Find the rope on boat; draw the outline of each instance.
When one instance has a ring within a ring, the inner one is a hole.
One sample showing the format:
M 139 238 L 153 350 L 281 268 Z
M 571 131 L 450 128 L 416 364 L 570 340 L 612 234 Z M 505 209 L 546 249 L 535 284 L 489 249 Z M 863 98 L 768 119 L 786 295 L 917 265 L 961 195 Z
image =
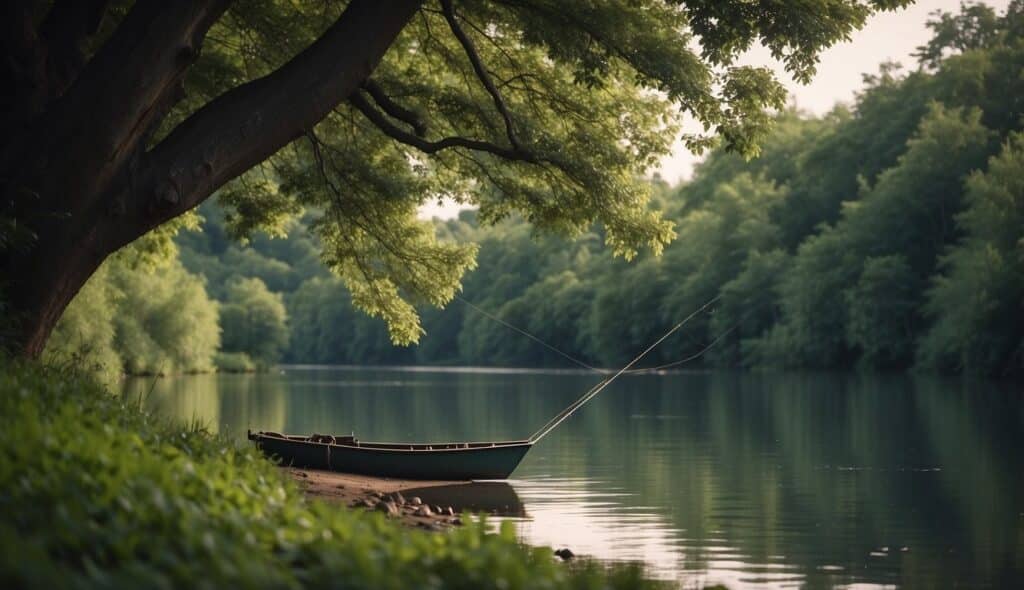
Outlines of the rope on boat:
M 598 394 L 620 376 L 628 372 L 630 368 L 638 362 L 665 340 L 680 329 L 694 317 L 701 313 L 720 298 L 716 296 L 674 326 L 637 356 L 613 375 L 600 382 L 550 420 L 529 438 L 527 442 L 536 443 L 553 430 L 587 402 Z M 678 361 L 673 364 L 680 364 L 685 361 Z

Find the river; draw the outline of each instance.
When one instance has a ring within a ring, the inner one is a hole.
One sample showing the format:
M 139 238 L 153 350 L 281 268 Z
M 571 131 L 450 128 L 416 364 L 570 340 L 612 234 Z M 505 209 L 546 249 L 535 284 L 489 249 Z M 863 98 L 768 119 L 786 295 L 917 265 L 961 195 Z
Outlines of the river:
M 541 442 L 527 456 L 508 483 L 523 506 L 520 515 L 497 517 L 513 521 L 524 542 L 562 547 L 606 561 L 641 561 L 653 577 L 681 580 L 686 587 L 723 582 L 731 588 L 1019 587 L 1024 579 L 1024 396 L 1019 385 L 902 375 L 706 372 L 624 376 Z M 261 375 L 201 375 L 126 381 L 124 387 L 156 411 L 184 419 L 199 418 L 212 428 L 243 440 L 247 428 L 293 433 L 354 433 L 363 440 L 408 441 L 497 440 L 525 438 L 598 379 L 577 372 L 464 369 L 292 367 Z

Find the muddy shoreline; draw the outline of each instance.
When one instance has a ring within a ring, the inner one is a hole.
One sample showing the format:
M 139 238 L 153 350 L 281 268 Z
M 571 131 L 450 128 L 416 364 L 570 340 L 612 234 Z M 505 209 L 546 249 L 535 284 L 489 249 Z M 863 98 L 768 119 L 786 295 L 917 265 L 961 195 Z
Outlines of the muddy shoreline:
M 463 523 L 460 516 L 464 502 L 446 501 L 449 491 L 477 484 L 467 481 L 430 481 L 397 479 L 315 470 L 284 467 L 285 472 L 296 481 L 307 497 L 344 505 L 352 508 L 379 511 L 407 526 L 439 531 Z

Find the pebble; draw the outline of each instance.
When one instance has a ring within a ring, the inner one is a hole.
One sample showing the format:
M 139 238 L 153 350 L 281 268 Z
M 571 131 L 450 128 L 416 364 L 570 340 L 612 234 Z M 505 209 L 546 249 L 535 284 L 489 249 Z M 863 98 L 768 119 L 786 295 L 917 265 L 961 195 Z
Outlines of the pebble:
M 367 498 L 362 500 L 358 505 L 365 508 L 371 509 L 376 507 L 379 504 Z
M 448 506 L 443 512 L 449 516 L 455 516 L 455 512 L 452 506 Z
M 414 497 L 409 498 L 408 503 L 414 506 L 418 506 L 422 504 L 422 500 L 418 497 Z
M 394 502 L 388 501 L 384 501 L 377 504 L 376 508 L 378 511 L 385 512 L 389 516 L 396 516 L 400 514 L 400 511 Z
M 433 515 L 433 513 L 430 508 L 430 507 L 426 505 L 421 505 L 415 512 L 415 516 L 423 516 L 428 517 Z

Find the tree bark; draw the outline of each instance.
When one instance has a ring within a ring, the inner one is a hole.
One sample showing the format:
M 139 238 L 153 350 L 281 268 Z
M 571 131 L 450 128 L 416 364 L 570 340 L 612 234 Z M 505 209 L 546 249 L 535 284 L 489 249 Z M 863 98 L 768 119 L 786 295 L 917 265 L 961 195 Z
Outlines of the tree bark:
M 231 0 L 164 2 L 160 0 L 140 0 L 112 37 L 62 94 L 0 144 L 0 170 L 4 203 L 0 203 L 0 215 L 12 219 L 36 236 L 25 246 L 0 252 L 0 277 L 14 331 L 7 348 L 22 356 L 37 357 L 65 307 L 100 264 L 110 254 L 163 223 L 197 206 L 217 189 L 305 133 L 362 85 L 423 0 L 353 0 L 335 23 L 316 42 L 273 73 L 233 89 L 197 111 L 148 152 L 143 144 L 147 131 L 160 120 L 177 99 L 179 85 L 208 30 Z

